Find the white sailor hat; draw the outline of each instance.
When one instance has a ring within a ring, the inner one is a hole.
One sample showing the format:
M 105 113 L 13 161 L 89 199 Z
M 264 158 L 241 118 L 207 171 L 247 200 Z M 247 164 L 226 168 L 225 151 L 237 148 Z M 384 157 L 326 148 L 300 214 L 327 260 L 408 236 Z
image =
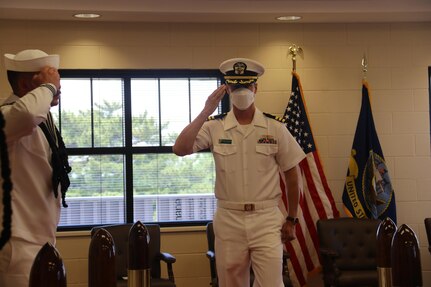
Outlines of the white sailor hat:
M 59 55 L 54 54 L 50 55 L 40 50 L 34 49 L 28 49 L 20 52 L 15 55 L 11 54 L 5 54 L 4 57 L 6 70 L 14 71 L 19 72 L 37 72 L 41 70 L 45 66 L 50 66 L 58 69 L 59 65 Z
M 225 61 L 220 65 L 219 69 L 224 75 L 227 84 L 242 85 L 247 85 L 256 82 L 258 78 L 263 74 L 265 70 L 262 64 L 254 60 L 249 59 L 245 58 L 234 58 Z

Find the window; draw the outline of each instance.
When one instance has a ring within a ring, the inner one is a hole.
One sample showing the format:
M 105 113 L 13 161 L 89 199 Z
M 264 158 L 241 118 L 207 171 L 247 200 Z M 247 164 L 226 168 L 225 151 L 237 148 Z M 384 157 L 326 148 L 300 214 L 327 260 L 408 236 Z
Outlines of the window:
M 208 96 L 221 82 L 221 74 L 215 70 L 175 70 L 171 71 L 159 70 L 154 71 L 142 70 L 61 70 L 61 98 L 59 106 L 52 109 L 55 121 L 60 130 L 67 147 L 72 170 L 70 174 L 71 184 L 66 197 L 69 208 L 63 208 L 59 225 L 60 229 L 79 228 L 86 226 L 127 222 L 156 222 L 166 225 L 175 225 L 198 224 L 212 219 L 215 208 L 215 202 L 213 190 L 215 175 L 214 163 L 211 153 L 207 151 L 180 158 L 172 153 L 172 146 L 178 134 L 202 109 Z M 228 104 L 225 98 L 214 114 L 226 112 Z

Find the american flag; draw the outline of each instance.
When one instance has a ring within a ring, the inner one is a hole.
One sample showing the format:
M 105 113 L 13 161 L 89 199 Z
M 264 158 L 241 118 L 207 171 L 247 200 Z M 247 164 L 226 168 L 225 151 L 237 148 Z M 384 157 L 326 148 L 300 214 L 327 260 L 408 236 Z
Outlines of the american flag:
M 308 273 L 315 270 L 320 266 L 318 237 L 316 227 L 316 223 L 319 219 L 334 218 L 339 217 L 339 212 L 336 206 L 325 176 L 314 139 L 308 118 L 299 76 L 293 71 L 291 95 L 285 111 L 284 117 L 286 126 L 290 132 L 295 138 L 306 154 L 306 158 L 300 162 L 300 166 L 302 174 L 303 190 L 300 196 L 299 209 L 298 214 L 299 222 L 296 228 L 297 239 L 293 241 L 286 243 L 286 248 L 290 255 L 289 267 L 291 279 L 295 286 L 302 286 L 306 285 Z M 287 204 L 287 200 L 283 191 L 283 197 L 284 209 L 286 212 Z M 281 175 L 281 188 L 285 191 L 285 184 Z

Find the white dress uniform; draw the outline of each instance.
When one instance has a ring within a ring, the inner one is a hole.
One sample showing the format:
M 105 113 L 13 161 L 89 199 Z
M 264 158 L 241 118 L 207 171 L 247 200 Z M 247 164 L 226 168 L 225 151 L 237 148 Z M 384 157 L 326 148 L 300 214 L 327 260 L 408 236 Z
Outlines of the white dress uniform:
M 55 87 L 45 87 L 37 88 L 20 98 L 12 94 L 3 104 L 1 108 L 5 121 L 5 126 L 4 130 L 7 143 L 13 188 L 11 193 L 12 197 L 12 221 L 11 238 L 0 252 L 0 287 L 28 287 L 31 267 L 36 256 L 43 245 L 48 242 L 54 245 L 56 238 L 56 230 L 60 217 L 61 197 L 56 198 L 53 192 L 52 184 L 51 149 L 44 134 L 38 125 L 46 120 L 53 99 Z
M 249 286 L 250 263 L 252 264 L 255 275 L 255 286 L 266 287 L 282 287 L 282 256 L 281 227 L 286 220 L 277 206 L 282 194 L 280 187 L 280 171 L 286 171 L 296 166 L 306 156 L 293 137 L 282 123 L 265 115 L 256 108 L 253 120 L 250 125 L 242 126 L 238 123 L 232 111 L 223 117 L 217 117 L 204 123 L 194 143 L 194 152 L 210 147 L 215 160 L 216 170 L 215 195 L 218 200 L 218 207 L 214 217 L 215 245 L 219 283 L 222 287 L 234 287 Z

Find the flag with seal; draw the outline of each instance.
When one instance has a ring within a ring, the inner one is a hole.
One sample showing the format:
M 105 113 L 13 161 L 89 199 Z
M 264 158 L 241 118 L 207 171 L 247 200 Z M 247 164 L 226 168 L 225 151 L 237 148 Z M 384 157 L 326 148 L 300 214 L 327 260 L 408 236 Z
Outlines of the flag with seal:
M 342 199 L 347 214 L 352 217 L 362 218 L 383 219 L 387 217 L 391 218 L 396 225 L 396 213 L 395 196 L 388 170 L 375 127 L 372 112 L 370 100 L 368 83 L 364 79 L 362 87 L 362 103 L 351 152 Z

